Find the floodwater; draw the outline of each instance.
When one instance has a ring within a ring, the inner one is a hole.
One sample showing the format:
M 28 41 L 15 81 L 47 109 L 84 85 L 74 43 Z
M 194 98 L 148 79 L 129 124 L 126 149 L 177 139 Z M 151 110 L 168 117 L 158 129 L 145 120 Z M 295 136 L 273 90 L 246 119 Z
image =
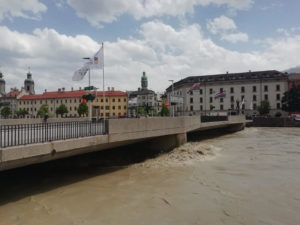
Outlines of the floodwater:
M 300 128 L 248 128 L 243 131 L 235 133 L 188 143 L 169 152 L 143 162 L 119 167 L 103 167 L 95 165 L 83 165 L 79 168 L 61 167 L 51 173 L 52 169 L 37 166 L 30 169 L 21 169 L 0 174 L 1 183 L 0 192 L 0 225 L 94 225 L 105 224 L 140 225 L 144 224 L 167 225 L 175 224 L 182 225 L 188 224 L 193 225 L 245 224 L 300 225 Z

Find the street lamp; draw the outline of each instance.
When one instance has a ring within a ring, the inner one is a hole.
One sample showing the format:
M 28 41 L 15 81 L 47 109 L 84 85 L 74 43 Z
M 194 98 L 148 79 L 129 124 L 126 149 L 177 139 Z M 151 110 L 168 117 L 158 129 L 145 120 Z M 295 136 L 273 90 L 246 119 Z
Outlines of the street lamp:
M 170 104 L 172 108 L 172 117 L 174 117 L 174 106 L 172 104 L 172 96 L 174 99 L 174 80 L 170 80 L 168 81 L 172 82 L 172 94 L 170 100 Z
M 92 118 L 92 107 L 91 100 L 88 101 L 89 109 L 89 119 L 91 122 Z M 90 67 L 88 71 L 89 72 L 88 75 L 88 85 L 90 88 Z M 90 62 L 91 58 L 89 57 L 85 57 L 82 59 L 89 60 Z M 89 92 L 91 91 L 90 89 Z

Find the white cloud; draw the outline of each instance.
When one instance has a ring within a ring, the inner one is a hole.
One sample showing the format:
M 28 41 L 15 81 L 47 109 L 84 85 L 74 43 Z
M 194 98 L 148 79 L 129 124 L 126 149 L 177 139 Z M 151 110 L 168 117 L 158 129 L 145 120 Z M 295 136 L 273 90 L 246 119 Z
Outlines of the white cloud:
M 226 32 L 224 31 L 230 31 L 238 29 L 235 23 L 232 19 L 225 16 L 221 16 L 207 22 L 207 28 L 210 32 L 214 34 Z
M 242 33 L 240 32 L 238 33 L 224 34 L 221 36 L 221 40 L 225 40 L 232 43 L 243 42 L 247 42 L 248 40 L 248 35 L 246 33 Z
M 219 35 L 221 40 L 224 40 L 233 43 L 242 42 L 246 42 L 248 41 L 248 37 L 247 33 L 237 32 L 237 27 L 234 21 L 230 18 L 223 15 L 223 16 L 218 17 L 208 21 L 206 27 L 207 25 L 207 28 L 212 34 Z
M 126 14 L 132 15 L 135 19 L 148 18 L 150 17 L 167 15 L 174 16 L 184 15 L 188 13 L 193 13 L 194 7 L 199 6 L 217 5 L 218 6 L 225 5 L 230 10 L 244 10 L 249 9 L 252 5 L 254 1 L 252 0 L 174 0 L 172 1 L 168 0 L 164 1 L 154 0 L 112 0 L 108 1 L 104 0 L 88 0 L 84 1 L 78 0 L 67 0 L 68 4 L 75 9 L 76 12 L 79 17 L 87 19 L 92 25 L 96 26 L 100 26 L 104 23 L 109 23 L 117 20 L 119 16 Z
M 4 18 L 13 19 L 13 17 L 20 17 L 30 19 L 39 19 L 40 17 L 40 13 L 44 12 L 48 9 L 47 8 L 43 3 L 39 2 L 39 0 L 0 0 L 0 20 L 1 22 Z
M 170 79 L 178 80 L 182 77 L 194 75 L 203 75 L 228 72 L 237 72 L 273 69 L 283 70 L 299 64 L 300 52 L 300 35 L 295 35 L 278 39 L 269 39 L 265 41 L 266 49 L 259 52 L 240 53 L 223 48 L 204 36 L 199 25 L 195 24 L 176 29 L 159 21 L 153 21 L 142 24 L 139 31 L 142 38 L 120 39 L 114 42 L 106 42 L 104 46 L 106 86 L 111 86 L 123 90 L 136 90 L 140 85 L 140 76 L 145 70 L 149 78 L 149 88 L 158 91 L 163 91 L 169 84 Z M 36 88 L 40 93 L 43 89 L 55 90 L 59 87 L 82 87 L 87 85 L 87 78 L 80 82 L 72 82 L 71 78 L 74 71 L 83 64 L 81 57 L 93 55 L 101 45 L 86 35 L 67 36 L 52 29 L 37 29 L 30 34 L 13 31 L 4 26 L 0 27 L 0 60 L 5 78 L 9 87 L 15 86 L 20 87 L 24 81 L 28 66 L 31 66 Z M 92 71 L 92 81 L 95 86 L 102 87 L 102 71 Z

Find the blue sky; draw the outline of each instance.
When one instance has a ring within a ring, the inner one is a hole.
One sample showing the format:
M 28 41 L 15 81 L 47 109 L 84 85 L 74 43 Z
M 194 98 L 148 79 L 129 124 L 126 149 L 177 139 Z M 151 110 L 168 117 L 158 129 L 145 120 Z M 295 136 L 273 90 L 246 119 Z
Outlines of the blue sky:
M 265 70 L 272 69 L 283 70 L 300 66 L 299 58 L 300 54 L 300 2 L 296 0 L 170 0 L 161 1 L 153 0 L 88 0 L 84 1 L 76 0 L 25 0 L 21 2 L 16 0 L 0 0 L 0 63 L 1 69 L 7 83 L 7 90 L 12 87 L 21 87 L 29 66 L 34 78 L 37 92 L 41 93 L 44 89 L 55 90 L 63 86 L 67 89 L 87 86 L 87 78 L 79 82 L 73 82 L 71 78 L 74 71 L 83 65 L 82 56 L 92 56 L 104 41 L 104 51 L 106 86 L 114 87 L 119 90 L 134 90 L 139 87 L 141 73 L 146 70 L 149 80 L 149 88 L 162 92 L 169 84 L 168 80 L 172 79 L 176 81 L 186 76 L 199 75 L 204 75 L 229 72 L 242 72 L 250 70 Z M 92 81 L 95 86 L 103 87 L 101 77 L 102 71 L 92 70 Z

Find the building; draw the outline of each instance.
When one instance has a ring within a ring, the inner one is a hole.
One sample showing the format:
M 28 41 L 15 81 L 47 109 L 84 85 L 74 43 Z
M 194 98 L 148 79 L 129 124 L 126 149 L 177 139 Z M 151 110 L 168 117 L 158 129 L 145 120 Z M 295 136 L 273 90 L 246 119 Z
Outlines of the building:
M 141 111 L 144 111 L 144 113 L 149 114 L 153 113 L 153 110 L 157 112 L 159 111 L 158 107 L 157 96 L 155 92 L 149 89 L 148 88 L 148 79 L 145 72 L 143 72 L 143 74 L 141 78 L 141 87 L 140 89 L 139 87 L 137 91 L 131 91 L 127 92 L 129 97 L 128 110 L 128 115 L 131 116 L 136 116 L 136 115 L 141 113 Z
M 198 76 L 191 76 L 174 83 L 174 96 L 183 97 L 183 104 L 175 104 L 175 112 L 178 114 L 185 112 L 194 113 L 198 112 L 200 113 L 216 111 L 220 112 L 237 111 L 242 111 L 246 113 L 255 113 L 261 101 L 266 99 L 270 102 L 271 108 L 271 113 L 281 109 L 281 99 L 284 93 L 288 89 L 287 74 L 272 70 L 268 71 L 264 71 L 237 73 L 230 73 L 214 75 Z M 166 91 L 169 101 L 172 95 L 172 84 Z M 195 85 L 196 89 L 191 90 L 192 85 Z
M 288 75 L 288 89 L 290 89 L 294 86 L 292 85 L 300 85 L 300 73 L 292 73 Z
M 25 95 L 29 95 L 34 94 L 34 82 L 32 79 L 32 75 L 29 71 L 27 74 L 27 78 L 24 81 L 24 88 L 23 86 L 20 90 L 15 87 L 16 88 L 11 88 L 9 92 L 7 93 L 5 93 L 5 80 L 3 79 L 3 75 L 0 71 L 0 108 L 4 106 L 9 106 L 12 113 L 12 116 L 13 118 L 17 110 L 17 103 L 20 98 Z
M 112 117 L 110 118 L 119 117 L 123 117 L 127 116 L 128 104 L 128 96 L 126 92 L 119 91 L 115 91 L 114 88 L 108 88 L 108 91 L 105 91 L 105 103 L 104 105 L 103 91 L 97 92 L 97 97 L 93 102 L 92 104 L 93 108 L 93 117 L 99 117 L 103 118 L 105 113 L 105 118 L 107 118 Z M 105 107 L 105 111 L 104 110 Z
M 56 117 L 56 110 L 62 103 L 68 108 L 68 113 L 64 116 L 69 117 L 77 117 L 78 115 L 77 109 L 79 105 L 83 100 L 83 96 L 88 94 L 88 92 L 81 90 L 76 90 L 66 91 L 65 88 L 59 88 L 58 91 L 50 92 L 45 91 L 43 94 L 29 95 L 24 96 L 19 99 L 18 104 L 18 109 L 25 109 L 29 111 L 28 117 L 35 118 L 37 117 L 37 113 L 39 109 L 42 105 L 47 105 L 49 112 L 49 116 Z M 111 90 L 105 92 L 105 113 L 106 117 L 117 116 L 126 116 L 127 112 L 127 94 L 124 92 Z M 92 92 L 92 94 L 97 94 L 98 97 L 91 103 L 94 109 L 94 117 L 97 113 L 97 111 L 102 118 L 104 114 L 103 101 L 103 92 Z M 100 112 L 95 109 L 98 105 Z

